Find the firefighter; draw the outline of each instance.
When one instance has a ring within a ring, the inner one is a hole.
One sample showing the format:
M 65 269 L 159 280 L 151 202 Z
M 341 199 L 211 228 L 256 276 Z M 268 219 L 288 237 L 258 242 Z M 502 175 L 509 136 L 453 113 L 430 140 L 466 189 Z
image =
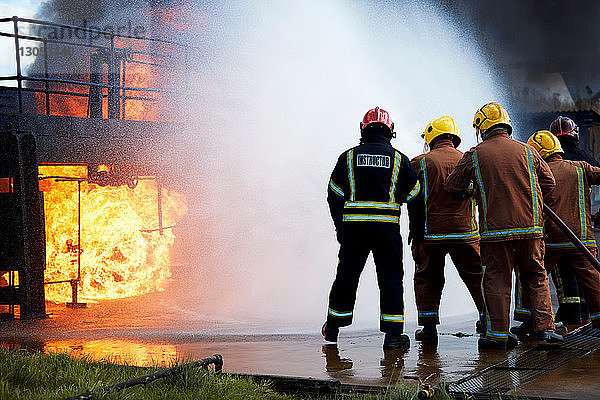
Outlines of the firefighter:
M 555 319 L 563 322 L 567 324 L 581 324 L 583 319 L 587 319 L 589 315 L 587 308 L 579 290 L 575 276 L 569 268 L 560 263 L 552 267 L 551 274 L 555 285 L 557 289 L 559 304 Z M 599 163 L 593 156 L 583 149 L 579 148 L 579 128 L 573 120 L 567 117 L 559 116 L 550 124 L 549 130 L 559 139 L 563 153 L 563 159 L 575 161 L 584 161 L 595 167 L 600 167 Z M 592 218 L 594 225 L 597 225 L 596 219 Z
M 395 135 L 389 113 L 378 107 L 368 111 L 360 124 L 361 137 L 359 145 L 348 150 L 341 154 L 331 175 L 328 188 L 328 202 L 340 246 L 336 276 L 330 292 L 327 318 L 322 330 L 326 344 L 336 344 L 339 328 L 351 325 L 359 278 L 369 254 L 373 252 L 380 292 L 380 330 L 385 332 L 384 349 L 406 349 L 411 345 L 408 336 L 403 334 L 404 322 L 402 244 L 399 225 L 401 203 L 410 201 L 420 196 L 420 184 L 407 156 L 392 147 L 390 141 Z M 417 227 L 422 224 L 424 217 L 410 214 L 411 224 Z
M 476 112 L 473 124 L 478 139 L 483 141 L 466 153 L 446 181 L 446 189 L 452 193 L 467 194 L 472 181 L 476 189 L 479 209 L 481 259 L 484 267 L 482 287 L 485 303 L 486 331 L 478 341 L 479 348 L 507 349 L 516 345 L 519 341 L 509 332 L 510 322 L 510 300 L 513 270 L 517 264 L 524 283 L 529 291 L 535 329 L 538 339 L 548 342 L 561 341 L 565 339 L 556 333 L 552 314 L 547 274 L 544 268 L 543 215 L 543 195 L 548 195 L 554 187 L 555 182 L 549 167 L 532 147 L 512 139 L 512 126 L 507 111 L 499 104 L 492 102 L 483 106 Z
M 551 123 L 549 129 L 558 139 L 563 150 L 563 159 L 575 161 L 584 161 L 595 167 L 600 167 L 600 164 L 593 156 L 583 149 L 579 148 L 579 128 L 571 118 L 559 116 Z
M 456 149 L 461 141 L 459 130 L 454 120 L 447 115 L 430 122 L 422 135 L 430 151 L 414 158 L 411 162 L 417 173 L 423 193 L 425 215 L 424 242 L 413 240 L 412 250 L 415 267 L 414 283 L 419 325 L 423 327 L 415 332 L 415 340 L 433 342 L 437 341 L 437 331 L 436 327 L 439 323 L 439 305 L 445 281 L 444 272 L 446 254 L 450 254 L 460 276 L 470 293 L 479 313 L 480 319 L 477 324 L 478 331 L 483 331 L 485 325 L 481 320 L 483 315 L 484 305 L 481 289 L 482 271 L 479 247 L 479 233 L 475 215 L 475 200 L 471 195 L 460 197 L 450 194 L 444 187 L 445 180 L 464 154 Z M 418 205 L 417 200 L 410 205 Z
M 597 249 L 591 224 L 591 212 L 590 185 L 600 185 L 600 168 L 595 167 L 584 161 L 569 161 L 562 158 L 563 150 L 557 137 L 550 132 L 543 130 L 535 133 L 529 138 L 527 143 L 534 147 L 548 164 L 556 180 L 556 188 L 545 200 L 548 205 L 567 225 L 595 256 Z M 567 237 L 553 222 L 547 220 L 545 224 L 546 244 L 545 267 L 554 274 L 558 273 L 555 265 L 559 264 L 570 271 L 575 277 L 587 300 L 593 327 L 600 331 L 600 274 Z M 525 319 L 522 325 L 513 331 L 521 335 L 526 335 L 530 333 L 532 326 L 530 319 Z M 527 302 L 527 296 L 524 296 L 520 314 L 529 315 L 530 311 Z M 559 281 L 562 274 L 558 274 Z

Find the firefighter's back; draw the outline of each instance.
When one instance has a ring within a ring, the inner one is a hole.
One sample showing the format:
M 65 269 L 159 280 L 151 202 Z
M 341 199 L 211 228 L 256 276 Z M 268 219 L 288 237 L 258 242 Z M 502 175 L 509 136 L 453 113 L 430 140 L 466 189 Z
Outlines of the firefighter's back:
M 481 203 L 480 216 L 480 223 L 483 227 L 481 236 L 482 240 L 505 240 L 521 237 L 541 237 L 542 233 L 541 223 L 542 219 L 542 196 L 535 171 L 534 150 L 527 145 L 509 138 L 506 134 L 497 134 L 487 139 L 476 147 L 473 152 L 473 159 Z

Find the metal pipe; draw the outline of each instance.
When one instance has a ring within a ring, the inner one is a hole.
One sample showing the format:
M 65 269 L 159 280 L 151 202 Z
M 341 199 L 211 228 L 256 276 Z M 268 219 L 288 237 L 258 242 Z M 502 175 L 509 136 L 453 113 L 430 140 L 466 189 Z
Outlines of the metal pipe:
M 107 393 L 120 390 L 141 384 L 147 384 L 159 379 L 173 375 L 185 368 L 196 368 L 201 367 L 206 368 L 212 364 L 215 366 L 215 372 L 222 372 L 223 360 L 221 355 L 217 354 L 210 357 L 198 361 L 167 369 L 151 374 L 136 378 L 125 382 L 119 383 L 115 385 L 103 387 L 96 392 L 88 392 L 64 399 L 66 400 L 85 400 L 93 398 L 95 393 Z
M 18 23 L 18 17 L 13 15 L 13 23 L 15 47 L 16 63 L 16 73 L 18 89 L 18 105 L 19 113 L 23 113 L 22 98 L 22 81 L 21 68 L 19 46 Z
M 555 223 L 558 227 L 569 239 L 577 248 L 588 260 L 594 267 L 594 268 L 600 272 L 600 262 L 581 241 L 574 233 L 564 222 L 548 205 L 544 203 L 544 211 L 551 221 Z
M 89 94 L 85 93 L 55 90 L 48 90 L 48 94 L 54 94 L 74 96 L 81 97 L 89 97 Z M 124 96 L 125 99 L 137 100 L 152 101 L 158 101 L 158 99 L 149 97 L 137 96 Z M 45 93 L 45 89 L 29 88 L 24 87 L 21 91 L 32 92 L 38 92 Z M 18 88 L 10 87 L 0 86 L 1 89 L 6 90 L 18 90 Z M 107 95 L 103 95 L 103 97 L 108 97 Z

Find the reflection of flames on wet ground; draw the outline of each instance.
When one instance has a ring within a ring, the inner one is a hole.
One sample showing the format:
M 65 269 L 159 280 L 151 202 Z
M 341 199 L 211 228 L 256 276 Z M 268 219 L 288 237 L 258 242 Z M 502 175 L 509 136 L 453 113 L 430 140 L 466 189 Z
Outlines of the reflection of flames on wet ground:
M 64 352 L 74 355 L 88 356 L 95 360 L 105 360 L 112 363 L 142 366 L 169 365 L 176 360 L 177 354 L 175 345 L 171 344 L 158 344 L 139 341 L 118 339 L 109 338 L 111 339 L 87 340 L 79 340 L 75 339 L 65 340 L 56 340 L 47 342 L 44 351 Z
M 44 281 L 59 281 L 77 278 L 77 252 L 81 251 L 81 280 L 79 284 L 79 297 L 86 300 L 113 299 L 138 295 L 161 289 L 166 279 L 171 275 L 169 252 L 175 238 L 172 229 L 164 229 L 162 236 L 158 230 L 147 232 L 158 227 L 157 206 L 157 186 L 154 180 L 140 180 L 137 187 L 132 190 L 125 185 L 103 187 L 83 181 L 81 185 L 81 250 L 77 241 L 78 233 L 78 183 L 73 181 L 64 182 L 48 179 L 40 181 L 40 187 L 44 194 L 44 207 L 46 226 L 46 242 L 47 264 Z M 162 213 L 164 226 L 172 226 L 187 212 L 185 197 L 173 191 L 162 188 Z M 87 168 L 83 166 L 40 166 L 40 175 L 47 176 L 87 177 Z M 46 299 L 58 302 L 71 302 L 71 286 L 65 283 L 46 285 Z

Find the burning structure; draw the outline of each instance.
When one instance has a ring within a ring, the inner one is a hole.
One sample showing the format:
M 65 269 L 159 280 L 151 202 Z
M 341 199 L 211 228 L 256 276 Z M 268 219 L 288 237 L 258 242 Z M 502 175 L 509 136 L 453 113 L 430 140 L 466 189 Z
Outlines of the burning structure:
M 3 28 L 0 37 L 14 42 L 15 75 L 2 76 L 0 119 L 0 213 L 2 217 L 0 255 L 0 307 L 4 317 L 36 318 L 45 316 L 45 301 L 65 302 L 72 307 L 83 307 L 82 299 L 89 301 L 127 297 L 161 289 L 170 274 L 169 250 L 175 239 L 172 228 L 187 210 L 185 196 L 170 189 L 168 168 L 165 164 L 172 114 L 172 108 L 178 88 L 169 82 L 185 83 L 188 47 L 172 41 L 78 26 L 13 17 L 0 19 Z M 35 61 L 25 71 L 22 59 L 29 49 L 37 49 Z M 99 40 L 86 40 L 94 34 Z

